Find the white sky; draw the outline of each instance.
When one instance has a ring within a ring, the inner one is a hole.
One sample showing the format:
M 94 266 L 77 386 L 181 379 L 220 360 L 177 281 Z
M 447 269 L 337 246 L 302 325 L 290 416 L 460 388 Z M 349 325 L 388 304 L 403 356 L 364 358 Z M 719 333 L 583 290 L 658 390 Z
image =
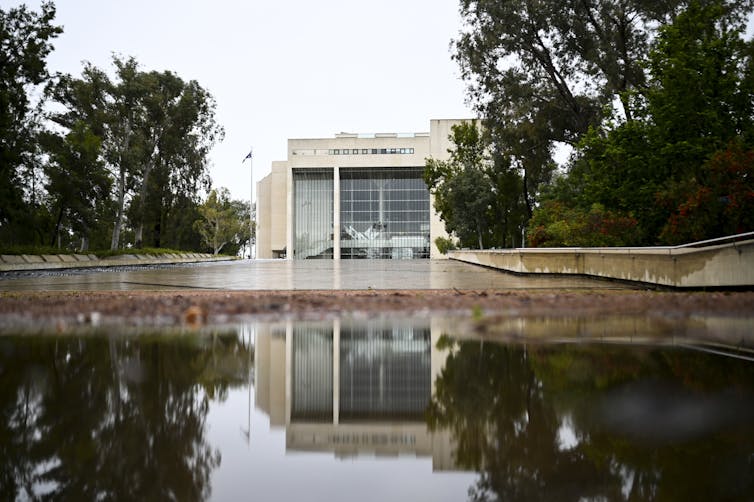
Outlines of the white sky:
M 287 138 L 330 137 L 341 131 L 364 133 L 428 131 L 431 118 L 464 118 L 474 116 L 465 102 L 464 85 L 460 80 L 457 65 L 450 58 L 449 44 L 461 28 L 457 0 L 265 0 L 97 0 L 57 0 L 56 24 L 64 26 L 64 33 L 53 42 L 55 49 L 48 59 L 49 70 L 81 75 L 82 61 L 88 61 L 112 74 L 111 53 L 135 57 L 145 71 L 171 70 L 186 80 L 195 79 L 217 99 L 217 121 L 225 127 L 226 137 L 211 153 L 211 173 L 214 187 L 227 186 L 234 198 L 248 200 L 250 190 L 249 163 L 240 164 L 253 145 L 255 182 L 268 173 L 272 160 L 286 160 Z M 25 1 L 29 7 L 38 11 L 39 0 Z M 3 0 L 7 8 L 24 2 Z

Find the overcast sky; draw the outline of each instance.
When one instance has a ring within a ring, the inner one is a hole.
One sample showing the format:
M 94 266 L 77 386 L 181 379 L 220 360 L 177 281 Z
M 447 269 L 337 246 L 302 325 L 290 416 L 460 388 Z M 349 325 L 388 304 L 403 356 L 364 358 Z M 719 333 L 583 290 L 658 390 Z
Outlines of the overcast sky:
M 340 131 L 364 133 L 428 131 L 430 118 L 471 118 L 457 66 L 450 58 L 449 44 L 461 28 L 457 0 L 317 0 L 246 0 L 57 0 L 57 22 L 65 31 L 54 43 L 55 49 L 48 59 L 50 70 L 80 75 L 83 61 L 89 61 L 112 74 L 111 53 L 135 57 L 144 71 L 172 70 L 185 80 L 195 79 L 217 99 L 217 121 L 225 127 L 226 139 L 211 152 L 211 174 L 214 186 L 228 186 L 234 198 L 248 200 L 250 190 L 249 163 L 240 164 L 253 145 L 255 181 L 269 173 L 272 160 L 285 160 L 287 138 L 330 137 Z M 38 9 L 39 0 L 25 1 L 31 9 Z M 25 2 L 3 1 L 8 8 Z

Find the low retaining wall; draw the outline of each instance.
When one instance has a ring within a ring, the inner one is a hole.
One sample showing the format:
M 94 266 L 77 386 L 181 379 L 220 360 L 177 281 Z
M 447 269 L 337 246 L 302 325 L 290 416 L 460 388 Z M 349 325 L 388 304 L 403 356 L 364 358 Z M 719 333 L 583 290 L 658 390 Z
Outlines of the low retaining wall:
M 52 255 L 0 255 L 0 272 L 7 272 L 37 270 L 51 270 L 75 268 L 92 268 L 126 266 L 191 263 L 213 261 L 225 261 L 235 259 L 231 257 L 200 253 L 180 253 L 176 254 L 144 255 L 138 254 L 118 255 L 101 259 L 92 254 Z
M 733 287 L 754 287 L 754 239 L 698 247 L 687 246 L 646 248 L 537 248 L 498 250 L 455 250 L 448 253 L 451 259 L 523 274 L 564 274 L 583 275 L 645 283 L 680 288 Z

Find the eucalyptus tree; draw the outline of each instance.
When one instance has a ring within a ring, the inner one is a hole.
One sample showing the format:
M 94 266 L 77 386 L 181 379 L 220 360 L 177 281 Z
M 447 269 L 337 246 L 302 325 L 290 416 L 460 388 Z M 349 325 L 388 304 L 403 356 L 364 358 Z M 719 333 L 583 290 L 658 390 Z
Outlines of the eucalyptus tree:
M 186 82 L 172 72 L 142 71 L 134 58 L 113 56 L 114 78 L 110 79 L 105 72 L 89 64 L 85 64 L 81 77 L 62 76 L 56 88 L 56 100 L 64 106 L 64 110 L 53 115 L 52 120 L 69 132 L 74 124 L 82 120 L 101 141 L 101 159 L 110 171 L 114 189 L 112 194 L 100 201 L 111 213 L 112 234 L 109 243 L 112 250 L 120 246 L 123 225 L 128 221 L 134 230 L 137 248 L 142 245 L 145 224 L 151 225 L 154 246 L 161 246 L 160 235 L 168 227 L 181 224 L 186 232 L 170 232 L 170 236 L 179 235 L 178 243 L 190 247 L 198 246 L 200 238 L 192 236 L 195 207 L 199 205 L 198 193 L 200 188 L 210 186 L 207 171 L 207 155 L 216 141 L 222 138 L 223 130 L 214 120 L 215 101 L 196 81 Z M 176 244 L 176 238 L 167 244 Z
M 462 76 L 467 82 L 470 101 L 484 119 L 496 148 L 509 158 L 512 165 L 522 176 L 521 190 L 529 218 L 535 206 L 540 186 L 549 181 L 555 166 L 553 156 L 559 143 L 575 147 L 590 127 L 601 124 L 605 107 L 616 100 L 620 105 L 623 119 L 630 121 L 644 102 L 638 92 L 645 87 L 647 78 L 644 62 L 657 26 L 676 15 L 682 0 L 651 1 L 643 0 L 548 0 L 533 2 L 526 0 L 461 0 L 461 12 L 466 28 L 453 44 L 453 57 L 460 65 Z
M 105 168 L 101 153 L 102 141 L 84 121 L 76 121 L 65 136 L 47 132 L 41 139 L 49 155 L 49 160 L 45 165 L 46 185 L 52 213 L 55 219 L 50 245 L 54 245 L 57 238 L 60 247 L 60 237 L 65 218 L 71 231 L 81 238 L 80 251 L 88 250 L 91 233 L 99 223 L 101 213 L 97 209 L 108 201 L 111 184 L 111 180 Z
M 47 170 L 55 176 L 62 165 L 69 171 L 70 180 L 61 179 L 57 182 L 49 184 L 48 189 L 53 191 L 63 189 L 75 178 L 85 182 L 86 176 L 80 176 L 80 171 L 85 171 L 95 163 L 107 172 L 97 176 L 91 181 L 104 186 L 103 178 L 107 178 L 108 192 L 97 191 L 98 197 L 96 206 L 99 212 L 96 231 L 98 235 L 104 235 L 113 218 L 112 213 L 122 214 L 124 202 L 126 175 L 130 169 L 128 148 L 131 141 L 131 134 L 127 127 L 124 131 L 121 123 L 131 115 L 129 107 L 122 104 L 125 85 L 121 70 L 123 66 L 116 56 L 114 61 L 119 70 L 116 74 L 122 81 L 114 83 L 104 71 L 89 63 L 85 63 L 80 78 L 62 74 L 54 87 L 53 99 L 64 108 L 49 115 L 51 120 L 65 131 L 70 131 L 86 129 L 87 133 L 97 137 L 97 159 L 89 159 L 89 163 L 55 162 Z M 77 137 L 63 134 L 64 140 L 46 142 L 51 149 L 52 159 L 59 157 L 63 144 L 75 149 L 76 145 L 67 144 L 67 139 Z M 120 218 L 116 217 L 114 228 L 108 242 L 98 242 L 98 247 L 106 247 L 109 243 L 112 249 L 117 248 L 120 231 Z M 114 182 L 119 197 L 113 202 L 110 191 Z M 51 192 L 50 196 L 55 200 L 61 199 L 61 193 Z
M 144 93 L 144 87 L 141 82 L 137 61 L 132 57 L 124 59 L 114 55 L 113 62 L 116 69 L 117 80 L 110 88 L 110 100 L 108 104 L 108 129 L 107 160 L 113 169 L 115 178 L 116 212 L 110 246 L 113 251 L 120 246 L 122 226 L 125 218 L 126 198 L 133 188 L 141 147 L 137 134 L 137 124 L 142 115 L 139 105 Z
M 652 1 L 640 0 L 579 0 L 530 2 L 526 0 L 461 0 L 461 14 L 468 28 L 454 43 L 454 59 L 459 63 L 463 77 L 469 84 L 470 98 L 480 112 L 496 126 L 509 128 L 527 124 L 538 127 L 543 141 L 559 141 L 574 145 L 590 126 L 599 121 L 602 107 L 616 98 L 620 99 L 624 115 L 630 120 L 633 114 L 632 91 L 642 88 L 647 82 L 643 63 L 656 27 L 674 16 L 683 0 Z
M 44 99 L 44 85 L 51 80 L 45 59 L 53 49 L 52 40 L 62 32 L 61 28 L 53 24 L 56 11 L 53 2 L 43 2 L 39 12 L 30 11 L 25 5 L 9 9 L 0 8 L 0 235 L 5 243 L 18 241 L 21 234 L 29 234 L 29 216 L 37 203 L 36 196 L 37 140 Z
M 165 214 L 175 197 L 191 197 L 198 203 L 197 193 L 201 187 L 209 188 L 208 165 L 208 154 L 216 142 L 222 139 L 224 132 L 214 119 L 216 104 L 213 97 L 195 81 L 186 82 L 170 71 L 145 73 L 141 75 L 144 92 L 141 104 L 144 115 L 139 124 L 138 134 L 142 142 L 142 153 L 137 174 L 137 193 L 131 213 L 136 234 L 135 245 L 141 247 L 144 241 L 144 227 L 148 221 L 153 225 L 155 243 L 159 242 L 161 229 Z

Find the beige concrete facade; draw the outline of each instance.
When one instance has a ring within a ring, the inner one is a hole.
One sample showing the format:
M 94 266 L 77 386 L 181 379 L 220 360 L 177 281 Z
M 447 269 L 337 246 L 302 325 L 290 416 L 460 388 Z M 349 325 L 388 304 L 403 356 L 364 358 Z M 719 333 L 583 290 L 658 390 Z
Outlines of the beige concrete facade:
M 431 120 L 429 131 L 409 134 L 383 133 L 365 135 L 348 133 L 341 133 L 332 138 L 306 139 L 288 139 L 287 160 L 273 163 L 271 173 L 257 183 L 257 222 L 258 228 L 257 257 L 263 259 L 287 257 L 291 259 L 294 254 L 287 251 L 294 248 L 293 224 L 293 171 L 300 169 L 321 169 L 332 170 L 334 185 L 333 210 L 333 259 L 339 259 L 341 255 L 340 194 L 340 168 L 423 168 L 426 158 L 431 157 L 442 160 L 448 158 L 450 128 L 463 120 Z M 434 205 L 430 199 L 430 258 L 444 258 L 433 243 L 438 236 L 447 236 L 442 221 L 433 209 Z

